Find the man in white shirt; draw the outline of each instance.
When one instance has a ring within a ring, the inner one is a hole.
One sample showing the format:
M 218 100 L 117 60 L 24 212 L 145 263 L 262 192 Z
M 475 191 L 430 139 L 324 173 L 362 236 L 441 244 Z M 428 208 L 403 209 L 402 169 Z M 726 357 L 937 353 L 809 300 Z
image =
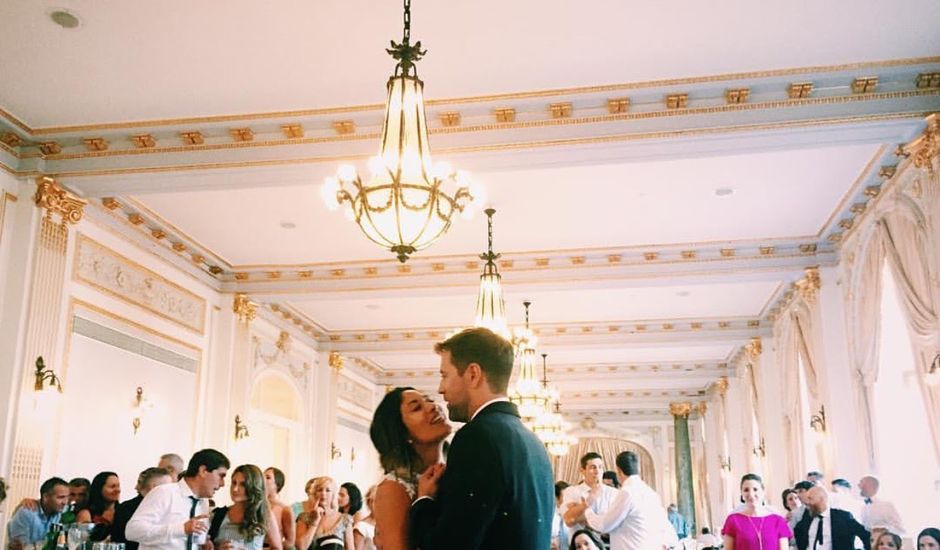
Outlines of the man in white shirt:
M 617 456 L 616 463 L 622 486 L 606 513 L 597 513 L 591 509 L 588 501 L 584 500 L 568 509 L 570 513 L 596 531 L 610 533 L 610 550 L 661 550 L 664 546 L 672 547 L 679 543 L 675 531 L 668 520 L 659 495 L 639 477 L 639 460 L 636 454 L 630 451 L 624 451 Z
M 595 452 L 589 452 L 581 457 L 580 462 L 583 482 L 575 486 L 569 487 L 564 491 L 563 502 L 562 506 L 564 523 L 568 536 L 568 543 L 575 532 L 586 527 L 583 522 L 577 519 L 583 514 L 569 512 L 571 506 L 585 501 L 590 502 L 589 506 L 595 514 L 605 514 L 618 493 L 618 490 L 603 483 L 602 478 L 605 466 L 602 456 Z
M 859 481 L 858 485 L 864 504 L 862 508 L 860 520 L 862 524 L 876 536 L 886 530 L 903 537 L 907 534 L 900 517 L 895 507 L 892 503 L 876 497 L 880 487 L 880 481 L 875 476 L 865 476 Z
M 139 543 L 139 550 L 193 550 L 194 546 L 204 543 L 208 527 L 208 499 L 212 497 L 218 489 L 224 486 L 224 481 L 230 462 L 222 453 L 213 449 L 205 449 L 193 454 L 186 471 L 178 482 L 154 487 L 144 498 L 128 523 L 125 532 L 126 538 Z
M 846 480 L 838 477 L 831 482 L 832 491 L 829 501 L 831 507 L 848 511 L 859 521 L 861 517 L 862 501 L 852 493 L 852 488 L 851 483 Z

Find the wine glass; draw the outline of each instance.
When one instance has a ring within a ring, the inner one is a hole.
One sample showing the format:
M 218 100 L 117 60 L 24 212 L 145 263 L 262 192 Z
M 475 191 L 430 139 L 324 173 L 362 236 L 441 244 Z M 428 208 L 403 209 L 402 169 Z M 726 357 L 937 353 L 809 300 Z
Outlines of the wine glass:
M 93 522 L 84 524 L 75 523 L 70 526 L 67 535 L 67 539 L 69 550 L 76 550 L 84 545 L 89 539 L 91 530 L 94 526 Z

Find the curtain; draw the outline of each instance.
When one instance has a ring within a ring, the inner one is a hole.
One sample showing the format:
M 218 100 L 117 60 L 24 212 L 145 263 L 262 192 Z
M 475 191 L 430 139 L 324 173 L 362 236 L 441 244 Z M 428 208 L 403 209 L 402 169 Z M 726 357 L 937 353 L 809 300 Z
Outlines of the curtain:
M 638 455 L 641 479 L 655 489 L 655 469 L 652 457 L 646 448 L 634 442 L 620 439 L 596 437 L 580 438 L 577 443 L 570 448 L 568 454 L 557 459 L 555 472 L 557 480 L 562 480 L 572 484 L 577 484 L 582 481 L 580 459 L 583 455 L 589 452 L 596 452 L 601 455 L 608 470 L 616 471 L 616 456 L 620 453 L 626 451 L 633 451 Z
M 804 421 L 802 417 L 799 375 L 800 361 L 800 339 L 793 318 L 788 315 L 780 335 L 780 343 L 778 347 L 780 355 L 780 363 L 784 370 L 782 378 L 783 386 L 783 400 L 785 439 L 787 447 L 787 473 L 789 481 L 793 483 L 801 479 L 804 469 L 803 458 L 805 454 L 803 450 L 802 426 Z

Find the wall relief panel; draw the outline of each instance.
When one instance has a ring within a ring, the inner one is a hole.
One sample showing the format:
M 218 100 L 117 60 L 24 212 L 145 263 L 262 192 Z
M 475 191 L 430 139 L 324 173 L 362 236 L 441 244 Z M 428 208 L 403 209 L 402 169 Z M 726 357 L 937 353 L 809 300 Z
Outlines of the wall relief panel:
M 205 329 L 206 301 L 202 298 L 80 233 L 76 247 L 73 271 L 73 279 L 126 302 L 132 304 L 199 334 L 203 334 Z

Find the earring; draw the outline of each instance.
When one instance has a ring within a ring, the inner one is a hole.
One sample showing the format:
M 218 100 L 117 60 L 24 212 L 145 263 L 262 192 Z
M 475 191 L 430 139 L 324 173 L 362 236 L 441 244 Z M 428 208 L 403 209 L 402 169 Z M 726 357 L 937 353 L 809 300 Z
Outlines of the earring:
M 406 442 L 410 444 L 413 444 L 413 440 L 411 439 L 407 439 Z

